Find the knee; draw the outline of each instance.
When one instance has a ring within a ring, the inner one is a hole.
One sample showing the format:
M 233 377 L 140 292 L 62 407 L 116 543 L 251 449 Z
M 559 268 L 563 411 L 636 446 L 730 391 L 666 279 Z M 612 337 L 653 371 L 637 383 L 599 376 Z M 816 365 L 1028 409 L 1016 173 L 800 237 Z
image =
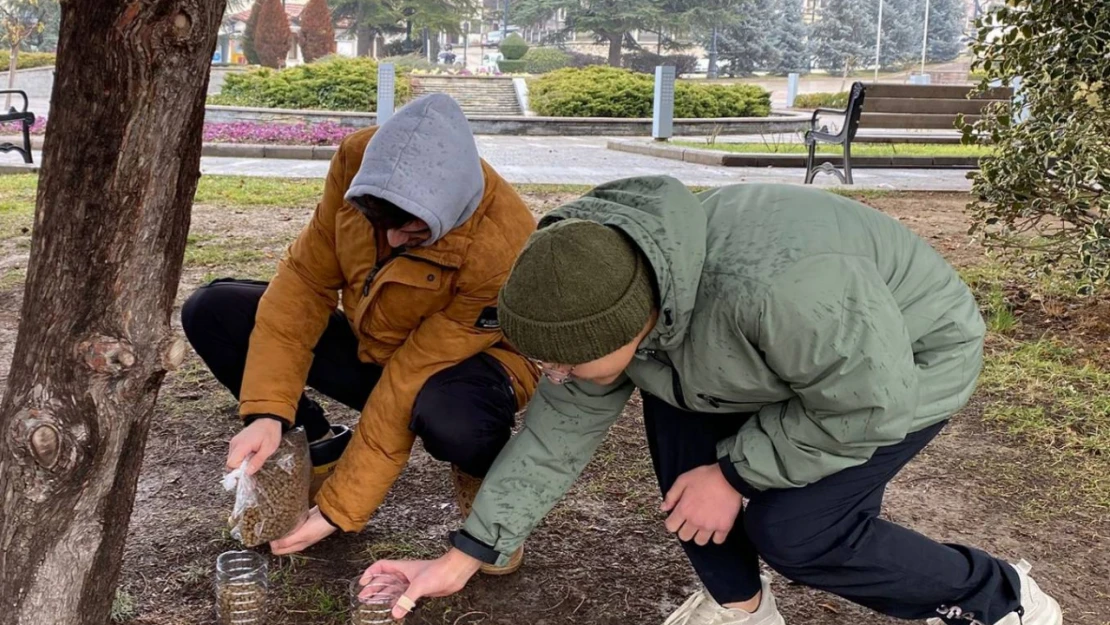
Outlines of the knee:
M 806 584 L 811 572 L 831 567 L 835 568 L 846 564 L 850 551 L 844 547 L 841 533 L 834 527 L 821 527 L 794 516 L 783 515 L 770 506 L 762 506 L 752 503 L 743 513 L 744 529 L 762 559 L 772 568 L 790 580 Z
M 507 420 L 482 399 L 475 388 L 466 385 L 436 384 L 434 377 L 418 395 L 413 406 L 411 429 L 423 442 L 425 448 L 435 459 L 457 465 L 463 472 L 476 477 L 484 477 L 492 463 L 511 435 L 511 417 Z
M 261 290 L 222 279 L 200 287 L 187 298 L 181 309 L 181 324 L 186 337 L 197 352 L 201 353 L 218 337 L 238 336 L 245 333 L 248 338 L 253 326 L 253 320 Z
M 205 321 L 206 317 L 210 319 L 213 306 L 213 299 L 218 298 L 218 294 L 215 294 L 210 285 L 205 285 L 194 291 L 185 301 L 181 310 L 181 322 L 183 330 L 190 343 L 195 344 L 200 332 L 208 325 Z

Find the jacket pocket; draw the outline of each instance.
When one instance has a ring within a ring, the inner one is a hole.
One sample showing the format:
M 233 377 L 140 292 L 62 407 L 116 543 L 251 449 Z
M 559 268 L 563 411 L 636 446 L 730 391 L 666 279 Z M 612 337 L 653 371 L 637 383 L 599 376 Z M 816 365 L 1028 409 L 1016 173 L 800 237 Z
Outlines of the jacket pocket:
M 396 347 L 427 317 L 445 308 L 449 300 L 450 288 L 447 284 L 449 272 L 440 266 L 420 260 L 402 256 L 395 259 L 382 268 L 373 280 L 367 296 L 360 301 L 355 317 L 355 325 L 362 338 Z

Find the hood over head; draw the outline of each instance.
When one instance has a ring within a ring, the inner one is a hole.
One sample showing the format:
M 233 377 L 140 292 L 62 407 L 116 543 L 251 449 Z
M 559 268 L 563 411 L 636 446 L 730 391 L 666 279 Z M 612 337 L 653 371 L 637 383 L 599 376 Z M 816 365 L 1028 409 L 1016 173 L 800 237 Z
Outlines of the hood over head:
M 345 196 L 345 200 L 359 207 L 367 195 L 387 200 L 428 224 L 431 235 L 425 246 L 431 245 L 468 220 L 478 208 L 484 193 L 485 181 L 481 162 L 470 126 L 461 108 L 451 97 L 444 94 L 431 94 L 418 99 L 403 107 L 378 129 L 368 144 L 360 167 Z

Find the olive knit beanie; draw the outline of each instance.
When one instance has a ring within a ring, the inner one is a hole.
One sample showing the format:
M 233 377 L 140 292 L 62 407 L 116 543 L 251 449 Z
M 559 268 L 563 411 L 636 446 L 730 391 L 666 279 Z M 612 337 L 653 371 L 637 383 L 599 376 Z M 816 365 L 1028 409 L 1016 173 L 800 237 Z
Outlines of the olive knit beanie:
M 617 230 L 587 220 L 565 219 L 533 233 L 513 267 L 510 276 L 500 291 L 499 320 L 506 339 L 527 357 L 548 363 L 574 365 L 592 361 L 614 352 L 634 339 L 647 323 L 655 302 L 652 273 L 643 254 L 631 240 Z

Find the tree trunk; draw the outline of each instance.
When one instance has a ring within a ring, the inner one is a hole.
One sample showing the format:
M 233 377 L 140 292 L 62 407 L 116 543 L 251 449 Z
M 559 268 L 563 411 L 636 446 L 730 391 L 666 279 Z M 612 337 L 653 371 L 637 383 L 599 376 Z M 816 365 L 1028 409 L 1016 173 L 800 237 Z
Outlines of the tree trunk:
M 371 55 L 371 43 L 374 38 L 374 33 L 370 26 L 366 25 L 361 25 L 357 27 L 356 35 L 357 37 L 357 56 L 362 57 L 366 57 Z
M 108 620 L 150 421 L 163 375 L 181 362 L 186 345 L 171 334 L 170 326 L 199 170 L 205 93 L 225 0 L 63 1 L 50 125 L 45 140 L 27 282 L 11 371 L 0 415 L 0 625 L 102 625 Z
M 16 73 L 18 65 L 18 42 L 14 42 L 10 50 L 9 61 L 8 84 L 7 89 L 14 89 Z M 4 109 L 5 112 L 9 110 L 11 106 L 12 94 L 7 94 Z
M 608 36 L 609 45 L 608 58 L 608 64 L 612 67 L 621 67 L 622 48 L 624 33 L 621 33 L 610 33 Z

